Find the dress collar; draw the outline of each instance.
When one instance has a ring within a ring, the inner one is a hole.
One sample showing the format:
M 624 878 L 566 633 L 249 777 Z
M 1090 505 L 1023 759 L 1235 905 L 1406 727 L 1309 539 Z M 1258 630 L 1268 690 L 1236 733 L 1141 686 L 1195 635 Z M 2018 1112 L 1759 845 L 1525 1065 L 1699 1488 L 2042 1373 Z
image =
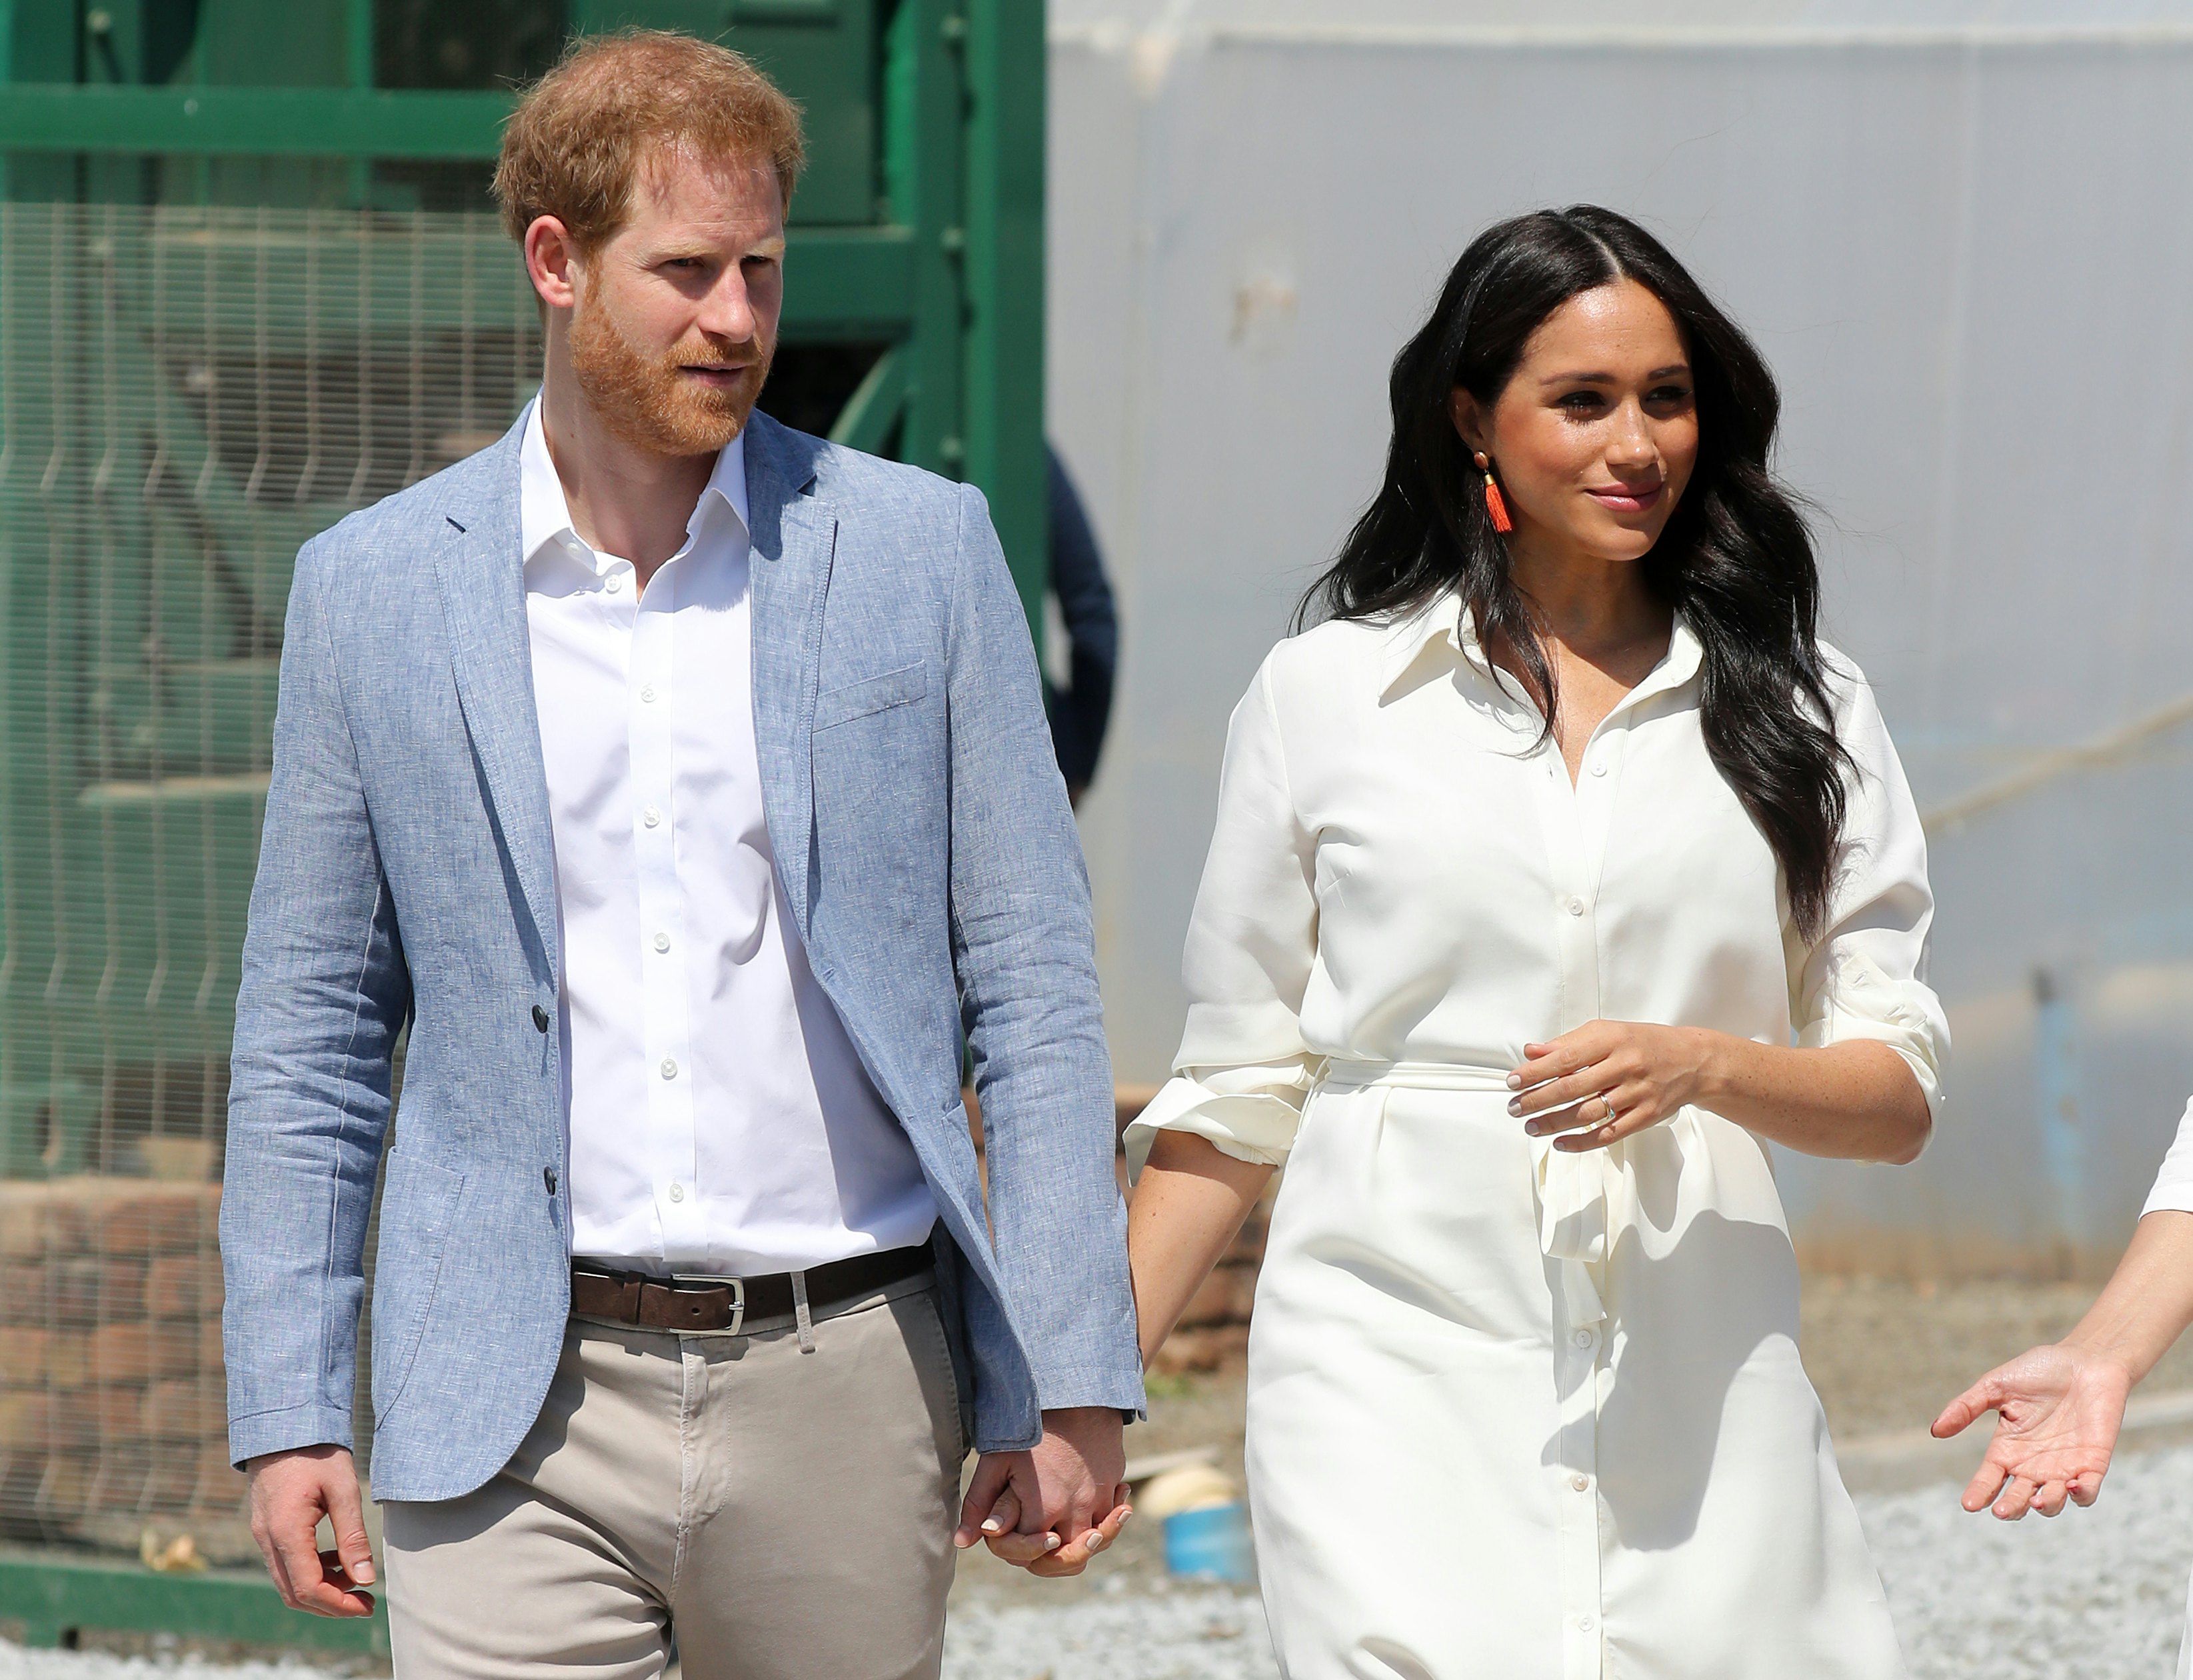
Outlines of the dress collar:
M 1463 611 L 1458 591 L 1448 589 L 1422 608 L 1391 621 L 1381 653 L 1379 695 L 1383 700 L 1417 661 L 1435 648 L 1472 666 L 1505 696 L 1518 699 L 1514 678 L 1495 669 L 1482 646 L 1474 614 Z M 1695 679 L 1703 661 L 1703 645 L 1681 611 L 1675 615 L 1669 647 L 1655 668 L 1617 704 L 1618 712 L 1681 686 Z

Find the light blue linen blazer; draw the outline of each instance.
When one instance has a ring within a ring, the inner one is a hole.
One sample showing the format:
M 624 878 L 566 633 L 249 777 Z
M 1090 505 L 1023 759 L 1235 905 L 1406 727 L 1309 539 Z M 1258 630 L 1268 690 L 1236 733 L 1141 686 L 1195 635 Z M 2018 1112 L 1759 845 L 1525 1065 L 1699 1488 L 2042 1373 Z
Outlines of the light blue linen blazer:
M 238 998 L 221 1223 L 232 1457 L 330 1442 L 350 1445 L 364 1241 L 391 1110 L 392 1051 L 409 1023 L 400 1120 L 386 1164 L 372 1318 L 373 1486 L 379 1499 L 432 1501 L 470 1492 L 503 1465 L 535 1420 L 558 1360 L 568 1308 L 569 1214 L 557 1035 L 536 1029 L 535 1010 L 556 1012 L 557 919 L 549 810 L 533 694 L 520 556 L 519 433 L 334 527 L 301 553 L 288 607 L 270 790 Z M 752 542 L 753 711 L 767 823 L 793 917 L 872 1079 L 910 1137 L 942 1215 L 936 1243 L 966 1420 L 980 1449 L 1032 1446 L 1045 1407 L 1142 1405 L 1085 873 L 1049 737 L 1024 616 L 979 492 L 796 433 L 757 413 L 746 436 Z M 988 1210 L 959 1095 L 965 1029 L 986 1122 Z

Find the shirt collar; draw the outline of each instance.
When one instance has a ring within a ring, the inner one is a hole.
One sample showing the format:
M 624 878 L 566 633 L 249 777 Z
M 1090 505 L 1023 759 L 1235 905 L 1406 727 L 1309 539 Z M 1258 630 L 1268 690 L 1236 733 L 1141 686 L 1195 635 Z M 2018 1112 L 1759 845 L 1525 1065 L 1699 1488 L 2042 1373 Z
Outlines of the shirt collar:
M 1383 700 L 1412 666 L 1434 647 L 1467 661 L 1505 694 L 1514 695 L 1514 679 L 1495 671 L 1480 642 L 1474 614 L 1463 611 L 1458 592 L 1448 589 L 1420 609 L 1392 621 L 1381 654 L 1379 696 Z M 1657 666 L 1617 706 L 1618 712 L 1682 685 L 1695 678 L 1703 658 L 1702 645 L 1681 613 L 1676 613 L 1669 650 Z
M 598 558 L 572 527 L 566 496 L 547 444 L 539 398 L 529 405 L 520 448 L 520 535 L 522 563 L 530 565 L 544 548 L 562 540 L 591 566 L 598 565 Z M 730 509 L 743 532 L 751 532 L 745 463 L 745 431 L 743 427 L 719 453 L 710 477 L 687 524 L 689 536 L 696 535 L 713 501 Z

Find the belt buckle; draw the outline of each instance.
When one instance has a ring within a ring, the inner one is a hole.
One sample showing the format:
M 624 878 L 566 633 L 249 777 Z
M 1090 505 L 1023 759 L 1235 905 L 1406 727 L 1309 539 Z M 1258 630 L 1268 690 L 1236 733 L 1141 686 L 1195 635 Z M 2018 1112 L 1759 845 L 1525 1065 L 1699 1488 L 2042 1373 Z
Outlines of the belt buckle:
M 736 1336 L 741 1333 L 746 1306 L 746 1293 L 743 1277 L 718 1275 L 679 1274 L 669 1280 L 674 1293 L 685 1293 L 678 1287 L 690 1282 L 727 1286 L 732 1293 L 732 1313 L 730 1324 L 720 1330 L 679 1333 L 684 1334 Z

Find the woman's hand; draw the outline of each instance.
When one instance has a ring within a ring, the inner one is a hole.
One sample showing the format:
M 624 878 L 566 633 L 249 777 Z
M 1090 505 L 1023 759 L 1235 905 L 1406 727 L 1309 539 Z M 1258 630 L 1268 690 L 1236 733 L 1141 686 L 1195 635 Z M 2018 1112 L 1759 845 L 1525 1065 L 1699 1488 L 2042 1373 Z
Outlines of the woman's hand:
M 1554 1148 L 1570 1153 L 1602 1148 L 1673 1116 L 1679 1109 L 1699 1099 L 1719 1034 L 1698 1029 L 1602 1020 L 1592 1022 L 1548 1043 L 1526 1045 L 1526 1061 L 1508 1076 L 1508 1085 L 1519 1093 L 1509 1103 L 1510 1115 L 1526 1119 L 1526 1132 L 1532 1137 L 1556 1134 Z

